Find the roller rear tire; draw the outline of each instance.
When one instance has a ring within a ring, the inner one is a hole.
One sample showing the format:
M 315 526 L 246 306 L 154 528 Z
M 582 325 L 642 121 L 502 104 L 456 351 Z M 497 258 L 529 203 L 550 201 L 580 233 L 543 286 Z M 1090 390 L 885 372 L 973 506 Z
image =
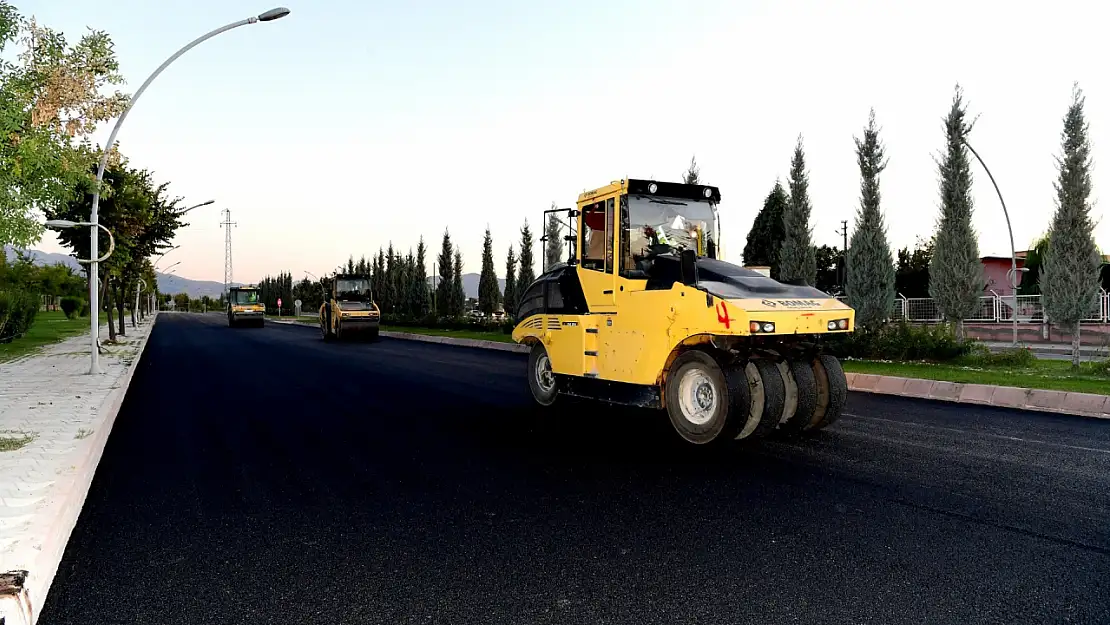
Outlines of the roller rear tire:
M 528 382 L 532 394 L 537 404 L 545 408 L 554 405 L 558 397 L 558 380 L 552 369 L 550 359 L 542 343 L 537 342 L 533 345 L 529 355 L 529 364 Z
M 737 438 L 742 439 L 756 439 L 765 437 L 777 428 L 782 416 L 786 399 L 785 383 L 777 365 L 770 360 L 754 359 L 745 366 L 745 377 L 750 389 L 750 406 L 745 423 Z
M 817 407 L 817 384 L 813 364 L 807 360 L 789 360 L 786 364 L 795 386 L 797 399 L 794 413 L 788 417 L 780 425 L 779 430 L 782 435 L 789 437 L 795 436 L 802 432 L 813 421 L 815 411 Z
M 839 361 L 833 356 L 823 354 L 816 357 L 811 365 L 815 376 L 817 393 L 816 411 L 805 431 L 814 432 L 824 429 L 839 419 L 845 405 L 847 396 L 847 383 L 845 374 Z

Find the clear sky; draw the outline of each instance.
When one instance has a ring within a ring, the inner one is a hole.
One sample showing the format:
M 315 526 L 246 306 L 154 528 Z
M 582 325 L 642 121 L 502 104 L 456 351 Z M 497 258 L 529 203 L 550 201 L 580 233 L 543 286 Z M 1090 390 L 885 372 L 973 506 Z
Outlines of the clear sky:
M 950 0 L 919 2 L 691 0 L 437 1 L 283 0 L 291 16 L 222 34 L 187 53 L 158 78 L 129 115 L 118 140 L 133 164 L 151 169 L 191 204 L 214 198 L 217 204 L 193 211 L 171 257 L 185 278 L 222 280 L 225 253 L 220 208 L 232 209 L 235 281 L 252 281 L 279 271 L 324 273 L 354 254 L 369 256 L 391 240 L 405 251 L 423 234 L 433 257 L 445 227 L 462 246 L 466 272 L 479 271 L 483 229 L 492 228 L 498 275 L 526 217 L 536 227 L 551 201 L 569 207 L 579 192 L 625 176 L 677 179 L 695 154 L 704 180 L 721 187 L 725 254 L 737 260 L 752 220 L 776 178 L 786 179 L 795 138 L 803 133 L 811 177 L 814 235 L 818 243 L 838 244 L 840 219 L 854 220 L 860 188 L 853 142 L 874 106 L 891 162 L 881 181 L 891 244 L 900 247 L 932 232 L 939 212 L 935 157 L 943 146 L 942 122 L 957 82 L 964 87 L 971 115 L 980 115 L 970 139 L 997 177 L 1011 211 L 1018 250 L 1045 230 L 1054 207 L 1055 157 L 1073 80 L 1085 90 L 1094 147 L 1096 241 L 1110 254 L 1110 226 L 1099 198 L 1110 186 L 1110 45 L 1102 37 L 1110 8 L 1099 2 L 1012 3 Z M 214 27 L 271 8 L 266 0 L 198 0 L 194 2 L 35 0 L 16 2 L 19 9 L 75 39 L 88 26 L 111 33 L 131 92 L 175 49 Z M 985 172 L 974 164 L 975 224 L 982 254 L 1010 254 L 1003 213 Z M 62 251 L 48 234 L 38 249 Z

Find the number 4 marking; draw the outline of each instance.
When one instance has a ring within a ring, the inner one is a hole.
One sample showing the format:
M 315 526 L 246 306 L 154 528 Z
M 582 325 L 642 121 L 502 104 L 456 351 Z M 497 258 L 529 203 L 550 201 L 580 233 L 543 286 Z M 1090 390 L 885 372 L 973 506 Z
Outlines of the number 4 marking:
M 726 329 L 730 329 L 730 320 L 725 302 L 722 301 L 718 303 L 716 308 L 718 321 L 724 325 Z

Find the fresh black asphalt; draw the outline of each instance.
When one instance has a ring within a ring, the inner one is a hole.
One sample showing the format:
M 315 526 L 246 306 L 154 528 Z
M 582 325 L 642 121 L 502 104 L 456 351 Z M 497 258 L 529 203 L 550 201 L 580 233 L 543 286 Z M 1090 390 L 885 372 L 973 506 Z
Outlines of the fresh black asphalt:
M 386 339 L 374 344 L 324 344 L 314 329 L 269 324 L 265 329 L 228 329 L 217 315 L 166 314 L 154 328 L 41 616 L 40 625 L 104 623 L 150 624 L 323 623 L 1110 623 L 1110 422 L 851 394 L 846 417 L 813 441 L 763 444 L 714 453 L 680 443 L 662 414 L 575 403 L 556 419 L 543 420 L 531 405 L 520 355 Z

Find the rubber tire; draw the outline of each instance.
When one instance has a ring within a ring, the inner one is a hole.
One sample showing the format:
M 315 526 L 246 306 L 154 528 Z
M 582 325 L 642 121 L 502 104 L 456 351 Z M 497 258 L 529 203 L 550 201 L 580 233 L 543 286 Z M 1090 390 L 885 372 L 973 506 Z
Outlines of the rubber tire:
M 795 414 L 785 422 L 780 423 L 779 431 L 783 436 L 792 437 L 798 435 L 813 421 L 815 411 L 817 407 L 817 385 L 813 365 L 807 361 L 794 359 L 786 362 L 797 386 L 798 399 Z
M 327 323 L 327 319 L 326 314 L 321 320 L 320 324 L 320 328 L 323 341 L 327 342 L 331 342 L 334 338 L 334 336 L 330 329 L 329 325 Z
M 693 349 L 680 354 L 670 366 L 664 388 L 665 407 L 673 427 L 685 441 L 698 445 L 705 445 L 717 442 L 727 442 L 736 438 L 744 422 L 743 417 L 750 408 L 750 396 L 745 375 L 734 368 L 723 369 L 713 357 L 704 351 Z M 705 425 L 694 424 L 683 417 L 679 397 L 679 384 L 684 374 L 692 368 L 697 368 L 706 373 L 713 387 L 714 394 L 721 398 L 715 412 Z
M 751 362 L 759 373 L 763 387 L 764 399 L 763 412 L 760 416 L 759 423 L 746 439 L 757 439 L 766 437 L 778 427 L 785 405 L 785 385 L 778 367 L 774 362 L 762 359 L 755 359 Z
M 553 406 L 559 397 L 559 383 L 557 377 L 552 390 L 548 392 L 543 391 L 540 387 L 537 378 L 537 367 L 541 358 L 546 357 L 550 360 L 545 348 L 542 343 L 536 342 L 532 347 L 529 354 L 528 365 L 528 384 L 533 397 L 537 404 L 545 408 Z
M 817 405 L 813 418 L 805 431 L 811 433 L 819 431 L 836 422 L 840 417 L 846 402 L 847 394 L 847 381 L 840 362 L 834 357 L 826 354 L 816 356 L 811 366 L 815 374 L 817 394 Z

